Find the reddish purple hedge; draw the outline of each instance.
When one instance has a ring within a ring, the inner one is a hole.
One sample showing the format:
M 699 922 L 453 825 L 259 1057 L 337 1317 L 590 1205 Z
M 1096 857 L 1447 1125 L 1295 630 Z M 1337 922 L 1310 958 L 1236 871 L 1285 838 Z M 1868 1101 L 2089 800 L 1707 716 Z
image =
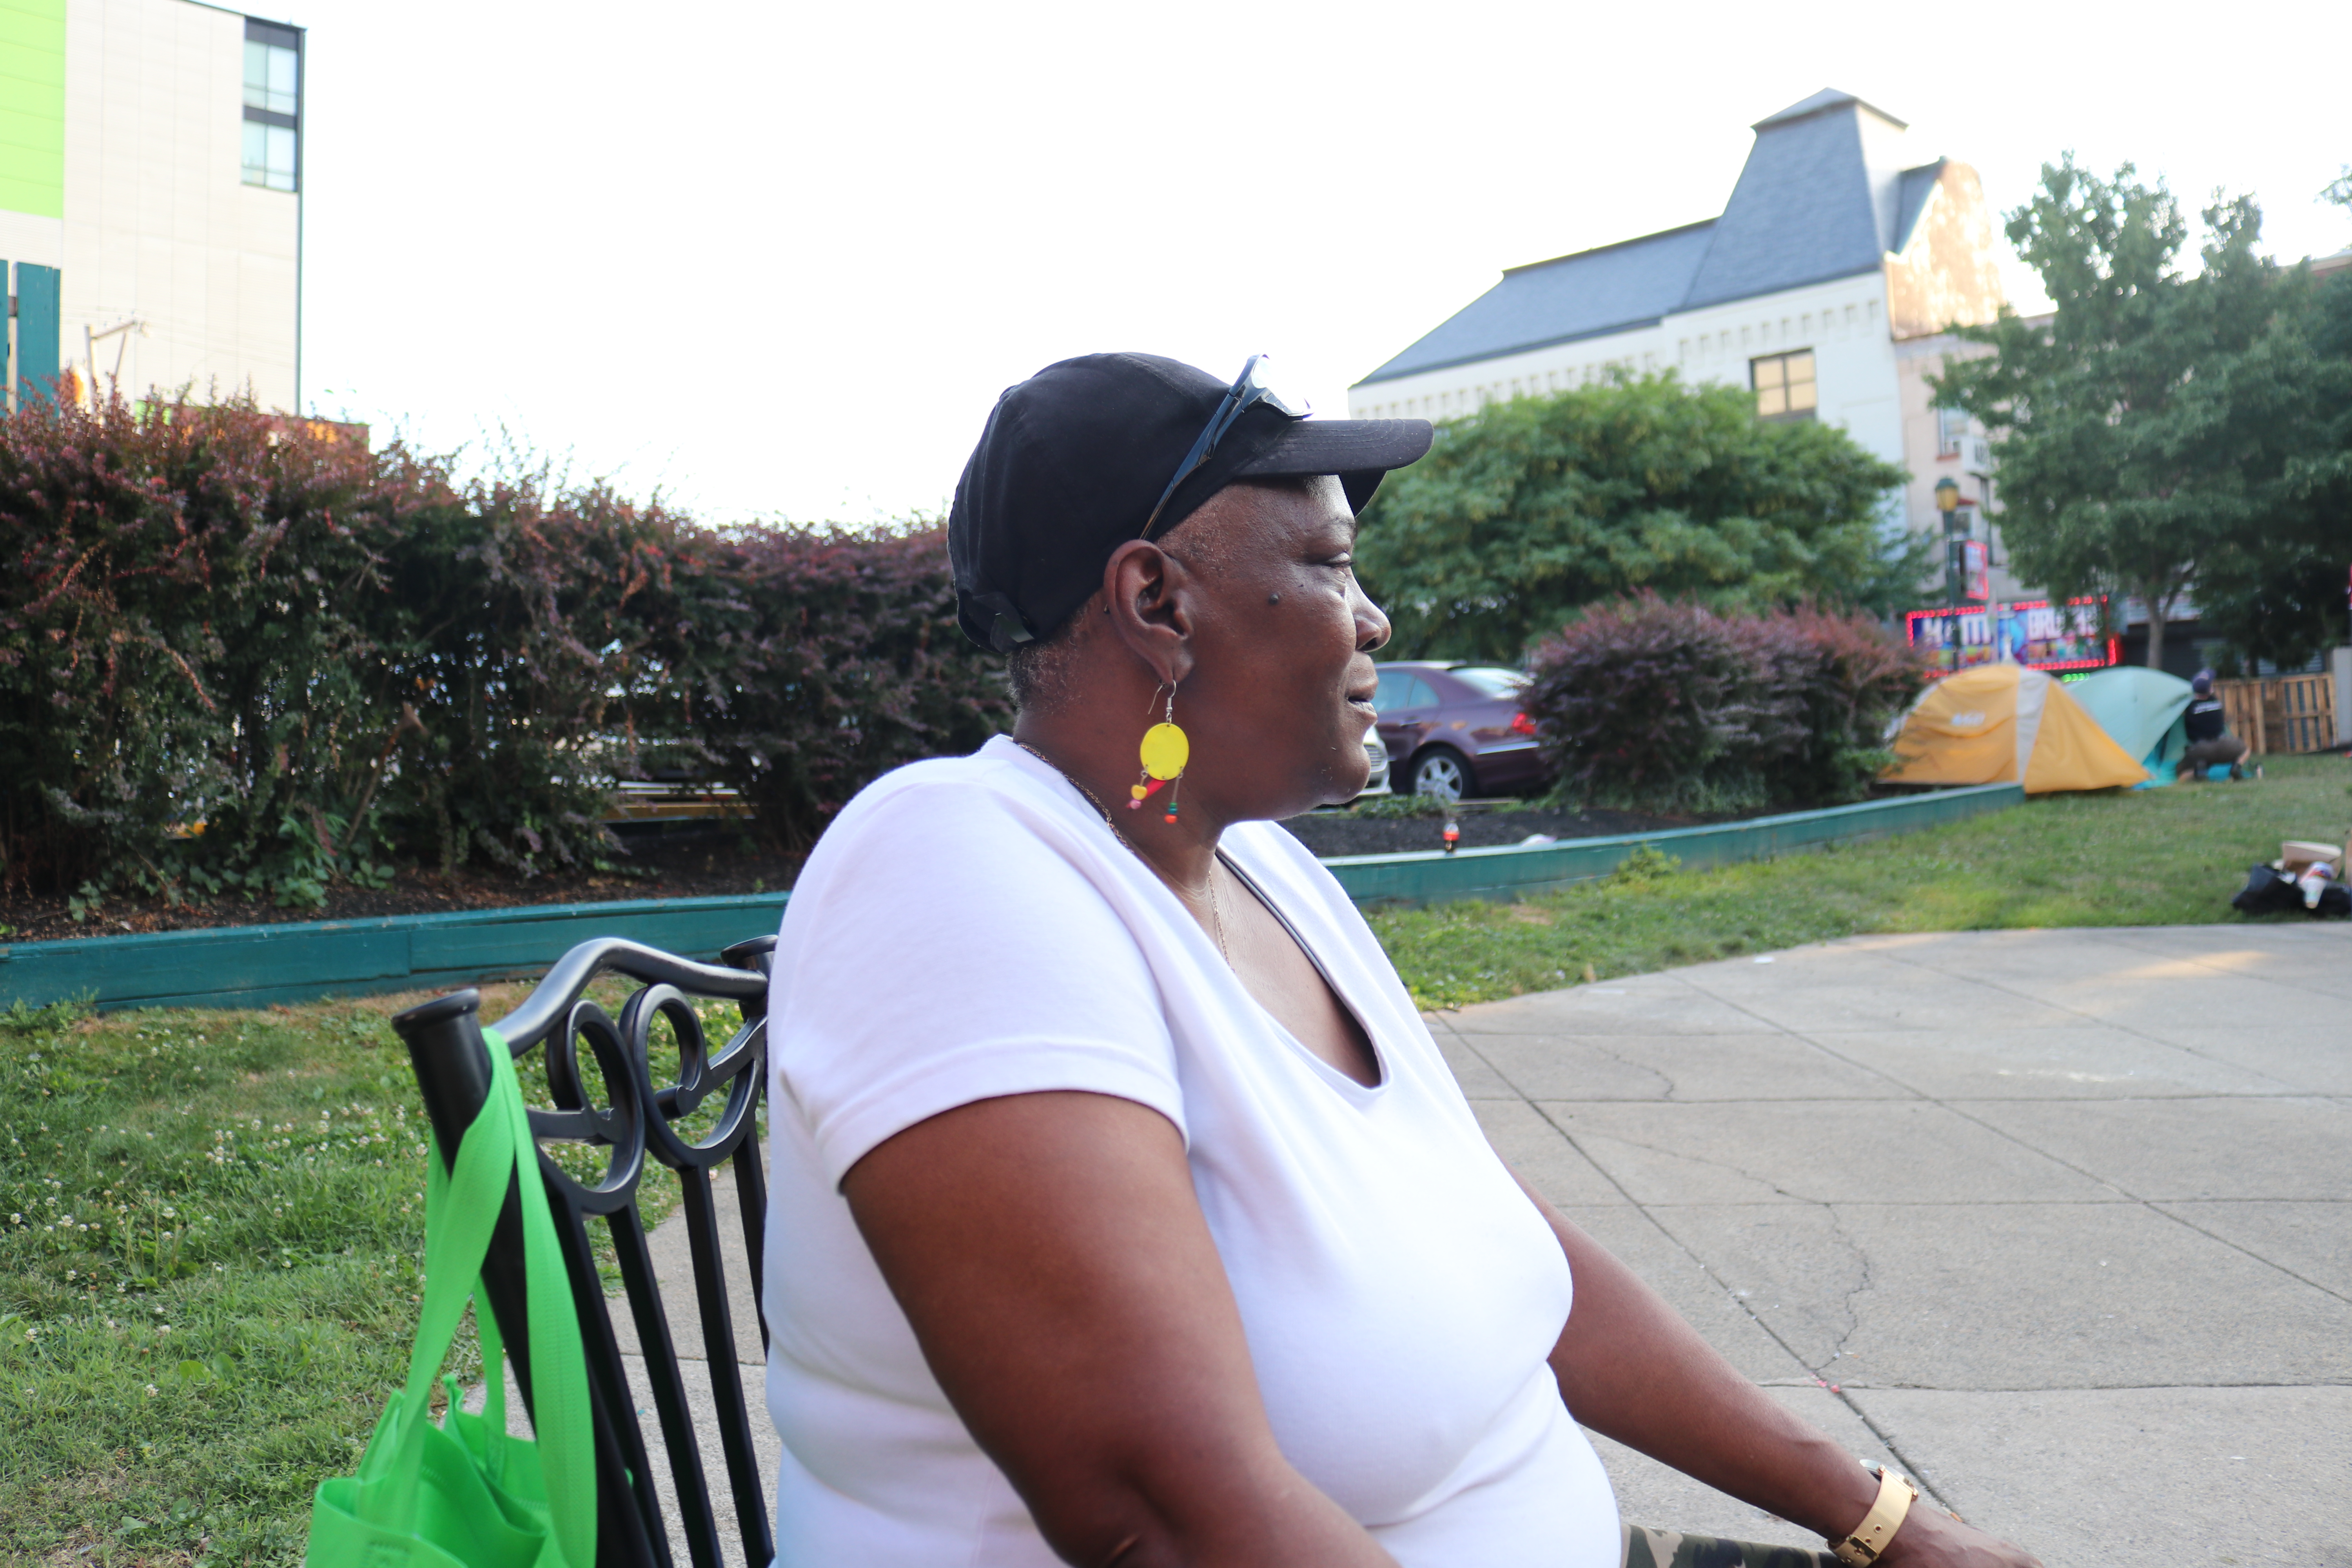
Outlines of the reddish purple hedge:
M 1597 801 L 1668 810 L 1765 804 L 1829 805 L 1861 797 L 1885 763 L 1880 740 L 1885 724 L 1918 690 L 1925 675 L 1906 647 L 1867 618 L 1802 610 L 1761 616 L 1727 615 L 1646 595 L 1594 608 L 1537 646 L 1525 707 L 1538 724 L 1545 752 L 1569 792 Z
M 309 904 L 338 876 L 373 880 L 396 863 L 490 860 L 529 874 L 612 852 L 598 820 L 614 779 L 641 775 L 649 754 L 697 761 L 759 802 L 761 831 L 786 845 L 805 843 L 866 778 L 912 757 L 969 749 L 1008 720 L 1000 665 L 955 632 L 943 542 L 936 531 L 712 531 L 659 506 L 522 471 L 461 484 L 447 462 L 394 446 L 373 454 L 331 426 L 289 423 L 245 405 L 79 408 L 35 401 L 0 425 L 0 885 L 46 892 L 104 884 L 197 897 L 227 890 Z

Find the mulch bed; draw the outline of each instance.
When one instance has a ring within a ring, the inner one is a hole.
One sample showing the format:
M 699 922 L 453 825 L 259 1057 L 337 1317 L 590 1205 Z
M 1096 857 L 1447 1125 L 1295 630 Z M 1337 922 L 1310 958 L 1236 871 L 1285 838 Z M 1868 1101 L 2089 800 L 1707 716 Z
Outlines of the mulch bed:
M 1468 806 L 1456 813 L 1460 848 L 1516 845 L 1538 833 L 1561 839 L 1613 836 L 1696 826 L 1702 818 L 1655 816 L 1601 809 L 1578 811 L 1521 807 L 1515 804 L 1498 807 Z M 1444 849 L 1443 817 L 1384 817 L 1334 811 L 1297 817 L 1281 824 L 1318 857 Z
M 611 870 L 520 878 L 492 868 L 467 868 L 446 877 L 429 870 L 404 870 L 385 889 L 331 888 L 324 907 L 288 909 L 232 900 L 173 908 L 160 900 L 109 900 L 76 922 L 64 899 L 0 898 L 0 942 L 21 942 L 219 927 L 328 921 L 577 902 L 751 894 L 791 887 L 802 858 L 751 849 L 734 833 L 712 828 L 634 838 Z M 1690 826 L 1701 819 L 1600 810 L 1579 812 L 1508 805 L 1464 807 L 1457 815 L 1461 847 L 1515 845 L 1538 833 L 1570 839 Z M 1335 811 L 1294 818 L 1282 824 L 1319 857 L 1443 849 L 1443 818 L 1378 817 Z

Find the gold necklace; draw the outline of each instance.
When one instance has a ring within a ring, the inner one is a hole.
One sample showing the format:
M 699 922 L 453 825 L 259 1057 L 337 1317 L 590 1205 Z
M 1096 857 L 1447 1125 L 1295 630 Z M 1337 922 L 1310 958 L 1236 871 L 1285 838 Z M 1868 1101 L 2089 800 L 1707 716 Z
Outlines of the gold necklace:
M 1186 889 L 1150 861 L 1118 826 L 1108 810 L 1088 787 L 1032 745 L 1016 740 L 1015 744 L 1064 777 L 1097 810 L 1117 840 L 1171 888 L 1189 899 L 1202 897 L 1200 892 Z M 1222 914 L 1222 903 L 1216 884 L 1214 861 L 1203 888 L 1212 910 L 1213 936 L 1228 966 L 1233 966 Z

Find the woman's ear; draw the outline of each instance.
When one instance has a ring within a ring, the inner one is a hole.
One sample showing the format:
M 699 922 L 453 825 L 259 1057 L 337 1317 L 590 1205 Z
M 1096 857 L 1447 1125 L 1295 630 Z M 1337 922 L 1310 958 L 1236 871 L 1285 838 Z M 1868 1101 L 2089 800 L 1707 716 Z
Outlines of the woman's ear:
M 1197 626 L 1193 598 L 1198 583 L 1182 563 L 1151 542 L 1133 541 L 1120 546 L 1106 564 L 1104 578 L 1105 613 L 1118 639 L 1164 684 L 1180 685 L 1196 663 L 1192 640 Z

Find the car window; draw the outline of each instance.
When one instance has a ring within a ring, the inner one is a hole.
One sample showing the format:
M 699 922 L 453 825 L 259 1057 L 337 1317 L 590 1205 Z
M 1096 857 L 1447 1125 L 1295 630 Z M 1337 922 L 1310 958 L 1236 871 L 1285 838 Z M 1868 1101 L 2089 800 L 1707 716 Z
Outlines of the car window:
M 1411 688 L 1405 706 L 1418 708 L 1436 705 L 1438 699 L 1430 685 L 1417 677 L 1411 679 Z
M 1405 705 L 1408 700 L 1412 679 L 1408 671 L 1398 669 L 1383 669 L 1379 673 L 1374 702 L 1376 712 L 1384 713 Z
M 1459 667 L 1447 671 L 1453 678 L 1470 687 L 1487 699 L 1504 699 L 1517 697 L 1527 684 L 1528 677 L 1519 671 L 1499 667 Z

